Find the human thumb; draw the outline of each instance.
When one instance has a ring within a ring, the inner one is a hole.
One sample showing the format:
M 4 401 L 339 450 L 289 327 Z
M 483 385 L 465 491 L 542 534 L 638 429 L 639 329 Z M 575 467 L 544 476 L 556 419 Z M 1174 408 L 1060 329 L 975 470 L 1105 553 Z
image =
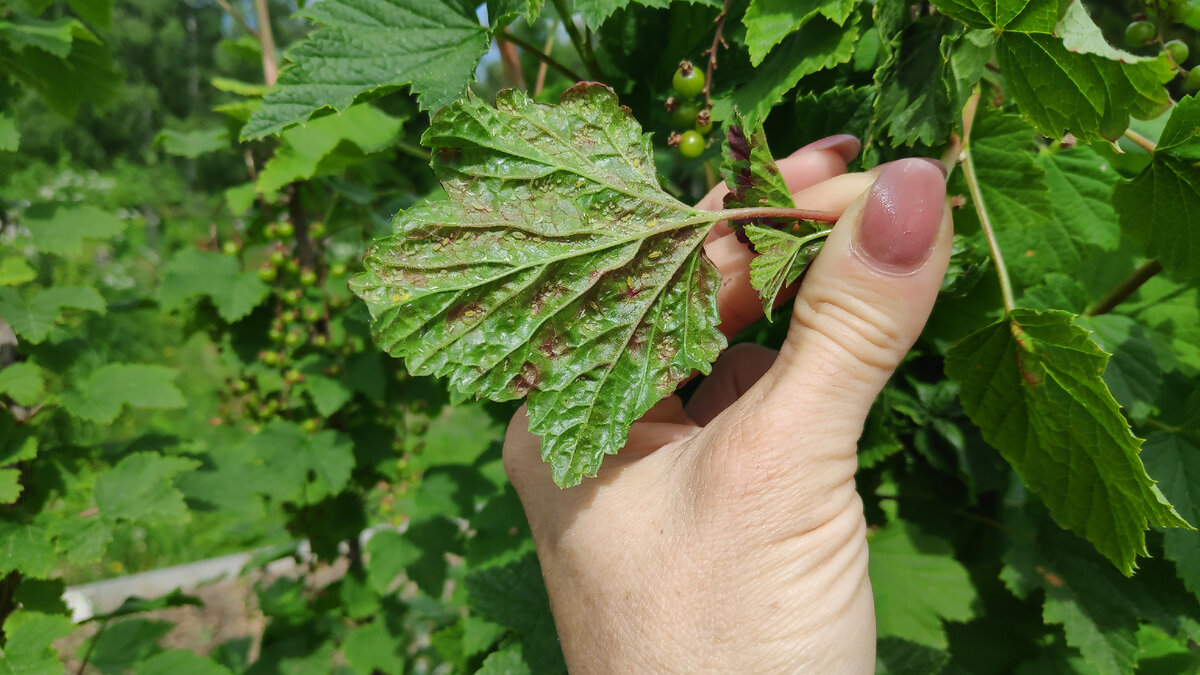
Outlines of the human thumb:
M 767 409 L 792 411 L 791 423 L 805 426 L 799 433 L 812 432 L 814 423 L 824 427 L 842 425 L 852 441 L 857 439 L 871 403 L 920 334 L 931 310 L 947 267 L 952 239 L 952 224 L 946 199 L 944 170 L 934 160 L 906 159 L 885 165 L 871 188 L 845 211 L 804 280 L 796 300 L 787 339 L 768 376 L 770 385 L 760 403 Z M 787 421 L 775 427 L 787 434 Z M 825 434 L 838 431 L 834 427 L 821 429 Z

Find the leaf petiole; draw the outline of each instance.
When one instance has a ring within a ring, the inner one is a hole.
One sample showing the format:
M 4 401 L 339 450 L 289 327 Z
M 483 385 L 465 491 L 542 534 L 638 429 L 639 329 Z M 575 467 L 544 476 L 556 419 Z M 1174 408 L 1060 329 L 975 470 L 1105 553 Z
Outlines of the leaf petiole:
M 808 209 L 777 207 L 743 207 L 722 210 L 713 212 L 717 220 L 743 220 L 767 218 L 779 218 L 793 220 L 804 220 L 831 223 L 836 222 L 841 215 L 832 212 Z

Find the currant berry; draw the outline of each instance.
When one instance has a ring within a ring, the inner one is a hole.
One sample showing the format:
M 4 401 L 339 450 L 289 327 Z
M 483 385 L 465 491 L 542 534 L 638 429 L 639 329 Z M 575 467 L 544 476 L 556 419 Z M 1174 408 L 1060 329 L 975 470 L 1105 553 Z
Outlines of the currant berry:
M 310 418 L 303 421 L 300 426 L 305 433 L 314 433 L 319 427 L 319 420 L 316 418 Z
M 282 239 L 291 238 L 294 234 L 294 226 L 289 222 L 284 221 L 277 224 L 277 230 L 278 236 Z
M 284 344 L 293 348 L 298 346 L 303 342 L 304 338 L 303 334 L 298 331 L 294 330 L 287 333 L 284 337 Z
M 345 274 L 347 270 L 346 265 L 339 263 L 333 265 L 330 269 L 330 273 L 335 276 L 341 276 Z
M 321 318 L 321 311 L 316 306 L 308 305 L 302 309 L 302 315 L 306 322 L 310 323 L 314 323 Z
M 1190 92 L 1195 92 L 1200 91 L 1200 67 L 1193 68 L 1188 72 L 1183 84 L 1184 89 Z
M 696 103 L 689 101 L 684 101 L 679 104 L 671 115 L 671 121 L 673 126 L 678 129 L 691 129 L 696 122 L 699 111 L 699 107 Z
M 1135 47 L 1145 45 L 1154 39 L 1157 33 L 1157 30 L 1152 22 L 1145 20 L 1140 20 L 1130 23 L 1127 27 L 1125 33 L 1125 40 L 1128 46 Z
M 266 263 L 258 269 L 258 275 L 261 280 L 268 283 L 275 281 L 277 277 L 277 271 L 275 267 L 269 263 Z
M 316 239 L 324 236 L 326 230 L 322 221 L 315 221 L 309 225 L 309 234 L 311 238 Z
M 697 117 L 694 129 L 701 134 L 706 136 L 712 131 L 713 125 L 710 111 L 706 110 L 701 110 Z
M 276 266 L 284 264 L 287 259 L 285 252 L 282 249 L 276 248 L 270 252 L 269 257 L 271 263 Z
M 222 248 L 223 253 L 228 256 L 236 256 L 240 250 L 240 246 L 234 240 L 228 240 L 223 243 Z
M 694 130 L 690 130 L 683 133 L 680 138 L 679 146 L 679 151 L 681 155 L 687 158 L 694 158 L 698 157 L 704 152 L 706 145 L 703 136 Z
M 299 280 L 302 285 L 310 287 L 314 285 L 317 280 L 317 275 L 315 271 L 310 268 L 305 268 L 300 272 Z
M 1181 40 L 1176 39 L 1167 42 L 1164 46 L 1166 51 L 1173 62 L 1177 65 L 1183 64 L 1188 58 L 1190 50 L 1187 44 Z
M 703 91 L 705 84 L 705 76 L 698 71 L 690 61 L 683 61 L 673 76 L 672 84 L 676 94 L 685 99 L 693 98 Z

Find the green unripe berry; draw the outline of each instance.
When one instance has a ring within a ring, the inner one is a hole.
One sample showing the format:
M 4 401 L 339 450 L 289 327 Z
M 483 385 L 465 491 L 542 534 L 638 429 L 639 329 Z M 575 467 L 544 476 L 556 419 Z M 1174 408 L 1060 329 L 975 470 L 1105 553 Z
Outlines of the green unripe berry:
M 328 338 L 325 334 L 318 333 L 312 337 L 312 342 L 314 346 L 322 348 L 328 346 Z
M 296 321 L 299 315 L 296 309 L 290 309 L 282 313 L 281 317 L 285 323 L 292 323 Z
M 1127 44 L 1132 47 L 1142 46 L 1153 40 L 1157 34 L 1157 30 L 1152 22 L 1145 20 L 1131 22 L 1127 27 L 1125 33 L 1125 40 Z
M 302 430 L 307 433 L 313 433 L 318 430 L 320 422 L 318 418 L 310 418 L 303 421 L 301 425 Z
M 269 263 L 266 263 L 258 269 L 258 275 L 261 280 L 268 283 L 274 282 L 277 278 L 277 269 Z
M 287 260 L 284 265 L 287 272 L 294 274 L 300 271 L 300 265 L 298 260 L 294 258 Z
M 284 221 L 277 224 L 277 232 L 279 237 L 284 239 L 292 237 L 294 234 L 294 226 L 289 222 Z
M 346 274 L 347 270 L 346 265 L 340 263 L 332 265 L 330 269 L 330 273 L 335 276 L 341 276 Z
M 695 97 L 703 91 L 705 84 L 705 76 L 697 70 L 690 61 L 683 61 L 673 76 L 672 84 L 677 95 L 685 100 Z
M 704 152 L 706 144 L 702 135 L 693 130 L 685 131 L 681 136 L 679 146 L 679 151 L 681 155 L 687 158 L 697 158 Z
M 236 393 L 244 393 L 248 391 L 250 385 L 246 380 L 242 379 L 237 379 L 232 384 L 232 390 Z
M 234 256 L 238 254 L 240 250 L 240 247 L 236 241 L 228 240 L 223 243 L 222 248 L 223 253 L 228 256 Z
M 1190 52 L 1188 44 L 1181 40 L 1176 39 L 1167 42 L 1164 46 L 1165 50 L 1176 65 L 1180 65 L 1187 61 Z
M 275 366 L 279 365 L 282 359 L 281 355 L 277 352 L 273 351 L 264 351 L 260 353 L 260 360 L 268 366 Z
M 303 298 L 303 291 L 298 288 L 294 288 L 285 293 L 283 299 L 286 304 L 293 305 L 297 304 Z
M 712 131 L 713 123 L 710 114 L 702 114 L 698 116 L 694 129 L 699 133 L 706 136 Z
M 302 285 L 307 286 L 313 286 L 317 281 L 317 275 L 315 271 L 310 268 L 305 268 L 300 273 L 299 280 Z
M 322 221 L 315 221 L 309 225 L 309 234 L 312 239 L 317 239 L 325 235 L 325 227 Z
M 273 222 L 266 226 L 265 231 L 266 236 L 270 239 L 278 239 L 279 237 L 278 225 Z
M 1184 80 L 1183 87 L 1187 92 L 1195 92 L 1200 91 L 1200 67 L 1192 68 L 1187 74 Z
M 298 370 L 293 368 L 286 371 L 285 376 L 285 380 L 289 383 L 295 383 L 299 382 L 304 379 L 303 374 Z
M 287 257 L 284 251 L 277 248 L 272 250 L 269 256 L 270 262 L 276 266 L 282 265 L 286 261 Z
M 284 343 L 289 347 L 295 347 L 299 345 L 303 342 L 304 338 L 303 334 L 294 330 L 287 333 L 284 337 Z
M 677 105 L 676 109 L 671 114 L 671 122 L 673 126 L 678 129 L 687 129 L 692 128 L 696 121 L 696 117 L 700 110 L 699 106 L 695 103 L 690 101 L 683 101 Z
M 304 317 L 305 321 L 311 324 L 319 320 L 322 315 L 321 311 L 318 307 L 311 305 L 306 305 L 302 311 L 302 316 Z
M 279 328 L 272 327 L 268 332 L 268 336 L 271 341 L 277 342 L 284 339 L 285 335 L 283 330 Z

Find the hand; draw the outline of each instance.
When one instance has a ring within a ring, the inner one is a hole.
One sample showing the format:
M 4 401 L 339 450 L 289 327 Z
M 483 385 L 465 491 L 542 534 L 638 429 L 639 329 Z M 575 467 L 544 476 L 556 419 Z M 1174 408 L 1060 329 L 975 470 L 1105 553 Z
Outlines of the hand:
M 676 395 L 662 401 L 633 426 L 626 447 L 605 462 L 597 477 L 565 491 L 555 487 L 522 407 L 510 424 L 504 450 L 505 467 L 527 511 L 566 660 L 572 672 L 755 672 L 871 673 L 875 665 L 875 616 L 867 568 L 866 525 L 854 482 L 857 443 L 871 403 L 919 334 L 929 314 L 948 263 L 952 231 L 941 166 L 929 160 L 900 160 L 868 173 L 846 174 L 846 163 L 860 148 L 853 136 L 835 136 L 805 148 L 778 163 L 798 206 L 843 213 L 798 292 L 786 342 L 779 353 L 754 345 L 738 345 L 724 353 L 686 407 Z M 750 254 L 726 228 L 718 228 L 706 244 L 706 252 L 721 271 L 721 329 L 730 337 L 761 315 L 761 303 L 748 281 Z M 698 206 L 718 209 L 725 190 L 717 187 Z

